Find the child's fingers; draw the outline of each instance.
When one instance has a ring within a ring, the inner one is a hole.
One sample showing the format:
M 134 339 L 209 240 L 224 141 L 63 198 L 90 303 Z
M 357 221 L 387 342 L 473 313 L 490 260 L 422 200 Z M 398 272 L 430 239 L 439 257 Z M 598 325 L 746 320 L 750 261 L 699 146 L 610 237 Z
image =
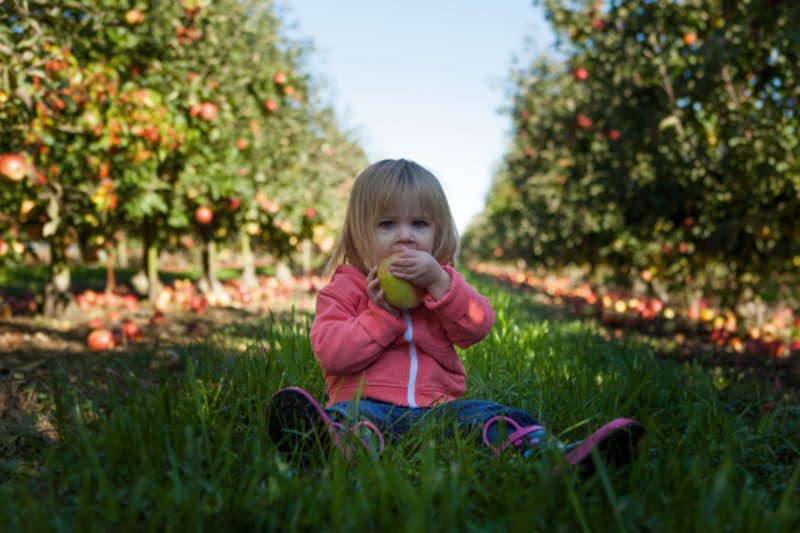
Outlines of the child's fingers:
M 390 268 L 390 273 L 407 273 L 409 269 L 413 268 L 417 263 L 414 257 L 410 257 L 406 259 L 399 259 L 393 262 Z
M 377 295 L 380 290 L 380 287 L 378 279 L 374 279 L 369 282 L 368 283 L 368 292 L 369 292 L 373 295 Z

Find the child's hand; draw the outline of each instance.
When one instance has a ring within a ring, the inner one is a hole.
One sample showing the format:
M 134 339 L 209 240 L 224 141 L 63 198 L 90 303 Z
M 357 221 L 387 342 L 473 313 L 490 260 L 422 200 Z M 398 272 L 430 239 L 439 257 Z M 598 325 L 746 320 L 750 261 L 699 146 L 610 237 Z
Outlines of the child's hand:
M 417 286 L 425 289 L 434 300 L 438 300 L 450 289 L 451 278 L 434 257 L 426 252 L 407 248 L 392 264 L 390 272 L 398 278 L 406 280 Z
M 380 288 L 380 284 L 377 275 L 378 266 L 374 266 L 367 274 L 367 292 L 368 296 L 373 303 L 396 317 L 400 317 L 400 311 L 384 300 L 384 291 Z

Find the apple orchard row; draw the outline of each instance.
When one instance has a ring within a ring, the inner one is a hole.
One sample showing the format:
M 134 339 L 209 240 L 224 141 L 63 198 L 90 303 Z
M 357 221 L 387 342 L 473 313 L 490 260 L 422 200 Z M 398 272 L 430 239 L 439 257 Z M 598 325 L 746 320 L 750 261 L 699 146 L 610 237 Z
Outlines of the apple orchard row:
M 350 180 L 366 161 L 362 150 L 339 126 L 331 109 L 320 97 L 314 74 L 303 69 L 307 46 L 287 37 L 281 18 L 272 5 L 255 0 L 185 0 L 160 4 L 157 10 L 110 1 L 65 0 L 52 6 L 11 1 L 2 6 L 11 31 L 0 33 L 0 43 L 9 60 L 0 66 L 0 267 L 24 259 L 26 241 L 47 243 L 50 278 L 42 296 L 44 314 L 57 315 L 58 294 L 69 297 L 70 280 L 66 249 L 77 244 L 91 258 L 99 248 L 111 252 L 118 234 L 143 243 L 140 264 L 150 283 L 152 299 L 158 295 L 158 251 L 187 234 L 201 242 L 204 287 L 217 287 L 214 264 L 216 246 L 236 246 L 250 259 L 248 284 L 254 284 L 252 257 L 258 253 L 291 261 L 308 242 L 312 252 L 330 249 Z

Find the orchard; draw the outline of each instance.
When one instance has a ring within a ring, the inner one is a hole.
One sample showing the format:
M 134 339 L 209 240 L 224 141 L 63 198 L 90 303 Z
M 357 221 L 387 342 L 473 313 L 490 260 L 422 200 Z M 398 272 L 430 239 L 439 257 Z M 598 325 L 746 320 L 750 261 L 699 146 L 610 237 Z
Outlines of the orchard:
M 131 264 L 139 271 L 132 286 L 153 305 L 165 288 L 158 272 L 165 253 L 184 252 L 203 265 L 198 286 L 205 297 L 216 302 L 225 291 L 216 274 L 220 252 L 234 250 L 244 286 L 257 289 L 256 263 L 259 258 L 310 271 L 311 260 L 329 250 L 332 232 L 338 226 L 348 184 L 366 161 L 360 147 L 339 129 L 331 111 L 319 99 L 314 77 L 302 67 L 307 48 L 288 38 L 271 2 L 251 0 L 184 0 L 159 4 L 130 0 L 101 2 L 74 0 L 34 3 L 11 0 L 0 5 L 4 22 L 0 30 L 0 253 L 0 270 L 45 262 L 49 273 L 45 288 L 30 303 L 47 317 L 57 318 L 76 302 L 71 272 L 81 260 L 92 265 L 102 258 L 107 266 L 106 294 L 123 293 L 114 276 L 115 266 Z
M 339 342 L 349 331 L 365 330 L 364 354 L 337 353 L 337 375 L 323 376 L 310 338 L 318 292 L 347 301 L 321 272 L 336 244 L 352 182 L 367 163 L 364 152 L 322 98 L 322 85 L 308 69 L 310 45 L 293 40 L 279 0 L 0 0 L 0 528 L 4 531 L 275 530 L 482 531 L 486 530 L 641 531 L 795 531 L 800 523 L 800 225 L 799 103 L 800 0 L 532 0 L 544 8 L 558 38 L 558 53 L 519 65 L 511 72 L 507 110 L 511 136 L 481 214 L 463 235 L 457 285 L 438 300 L 392 273 L 390 256 L 375 269 L 387 303 L 408 311 L 395 320 L 363 297 L 350 306 L 365 308 L 340 328 L 322 342 Z M 342 376 L 363 376 L 356 396 L 368 393 L 367 373 L 390 345 L 409 350 L 389 363 L 408 382 L 397 403 L 414 406 L 414 393 L 435 393 L 435 410 L 409 408 L 401 427 L 347 417 L 341 403 L 324 415 L 308 400 L 283 403 L 286 413 L 268 407 L 278 390 L 298 386 L 325 405 L 332 384 Z M 506 417 L 478 411 L 462 425 L 447 413 L 447 398 L 460 395 L 467 372 L 467 398 L 513 407 Z M 325 21 L 377 60 L 391 60 L 363 31 L 350 32 L 325 16 Z M 458 61 L 427 46 L 416 65 L 424 71 L 442 57 L 448 77 Z M 393 2 L 391 23 L 401 27 L 403 54 L 419 29 L 399 24 L 400 2 Z M 451 2 L 445 23 L 460 22 L 466 2 Z M 515 421 L 516 407 L 542 419 L 544 427 Z M 614 431 L 624 419 L 640 422 L 644 435 Z M 490 21 L 481 17 L 475 30 L 491 35 Z M 471 288 L 486 298 L 495 312 L 476 302 Z M 494 323 L 480 342 L 476 336 L 490 317 Z M 569 460 L 591 449 L 591 462 Z M 350 21 L 366 21 L 336 5 Z
M 656 297 L 686 314 L 708 305 L 735 314 L 741 331 L 764 327 L 787 306 L 797 317 L 800 298 L 800 146 L 797 135 L 800 119 L 796 113 L 800 70 L 800 5 L 796 2 L 757 0 L 726 2 L 715 0 L 581 0 L 573 2 L 541 0 L 558 39 L 559 59 L 537 58 L 511 72 L 509 113 L 514 134 L 490 191 L 485 211 L 465 235 L 465 255 L 506 262 L 524 271 L 555 271 L 594 284 L 598 291 L 621 291 L 648 299 Z M 781 328 L 786 346 L 800 334 L 797 320 L 791 320 Z

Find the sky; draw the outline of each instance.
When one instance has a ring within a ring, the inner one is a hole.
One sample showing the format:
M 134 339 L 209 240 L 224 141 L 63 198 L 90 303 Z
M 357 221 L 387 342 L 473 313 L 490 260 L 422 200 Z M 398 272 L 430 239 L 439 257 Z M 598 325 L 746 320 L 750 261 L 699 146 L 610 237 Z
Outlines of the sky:
M 510 140 L 511 122 L 499 109 L 508 104 L 508 79 L 516 57 L 524 62 L 551 48 L 555 38 L 534 0 L 284 0 L 277 2 L 291 27 L 289 37 L 313 42 L 314 47 L 307 68 L 323 84 L 322 98 L 334 108 L 344 129 L 352 129 L 371 162 L 386 158 L 410 158 L 432 171 L 443 182 L 458 229 L 463 232 L 473 217 L 482 211 L 494 172 Z

